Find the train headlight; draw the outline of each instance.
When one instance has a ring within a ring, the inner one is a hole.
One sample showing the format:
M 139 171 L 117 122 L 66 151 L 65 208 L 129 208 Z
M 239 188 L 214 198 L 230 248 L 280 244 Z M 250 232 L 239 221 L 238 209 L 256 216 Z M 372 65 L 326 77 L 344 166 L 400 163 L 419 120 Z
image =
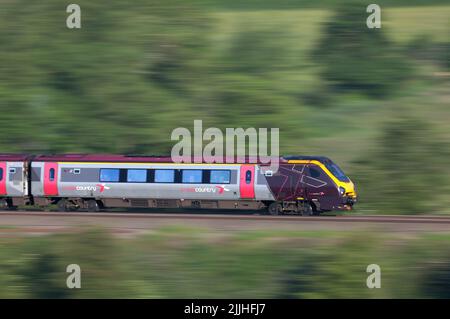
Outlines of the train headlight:
M 341 196 L 343 196 L 344 195 L 346 191 L 345 188 L 341 187 L 339 187 L 339 191 Z

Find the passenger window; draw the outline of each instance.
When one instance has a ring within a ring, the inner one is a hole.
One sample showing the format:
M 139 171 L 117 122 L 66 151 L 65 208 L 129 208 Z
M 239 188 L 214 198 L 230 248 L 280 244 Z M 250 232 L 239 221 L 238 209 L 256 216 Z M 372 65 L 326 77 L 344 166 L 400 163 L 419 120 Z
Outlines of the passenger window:
M 252 175 L 251 171 L 249 170 L 247 170 L 246 173 L 246 184 L 250 184 L 251 183 Z
M 170 170 L 166 169 L 167 170 L 155 170 L 155 183 L 173 183 L 174 181 L 174 170 Z
M 147 178 L 147 171 L 144 169 L 129 169 L 127 172 L 127 182 L 146 182 Z
M 215 184 L 229 184 L 230 182 L 230 175 L 231 175 L 229 170 L 211 170 L 210 175 L 210 183 Z
M 10 168 L 9 170 L 10 174 L 15 174 L 16 172 L 16 168 Z
M 202 183 L 202 171 L 200 170 L 183 170 L 182 173 L 182 183 Z
M 119 182 L 120 172 L 120 170 L 118 169 L 101 169 L 100 172 L 100 181 L 103 182 Z
M 314 178 L 317 178 L 321 176 L 319 175 L 321 175 L 319 170 L 314 168 L 311 168 L 310 166 L 309 170 L 310 172 L 310 176 Z
M 0 181 L 3 180 L 3 168 L 0 168 Z
M 49 181 L 54 181 L 55 177 L 55 169 L 53 168 L 52 167 L 49 171 Z

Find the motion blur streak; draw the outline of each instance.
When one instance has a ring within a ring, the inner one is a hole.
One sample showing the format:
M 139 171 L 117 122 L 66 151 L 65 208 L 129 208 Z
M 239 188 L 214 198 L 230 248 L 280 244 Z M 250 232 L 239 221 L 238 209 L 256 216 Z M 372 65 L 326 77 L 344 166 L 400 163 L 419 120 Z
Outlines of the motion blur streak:
M 450 6 L 446 0 L 376 0 L 381 9 L 381 28 L 370 29 L 366 26 L 368 2 L 357 0 L 345 1 L 267 0 L 253 1 L 231 0 L 136 0 L 131 4 L 121 0 L 75 0 L 81 10 L 81 28 L 67 29 L 67 5 L 58 0 L 9 0 L 0 2 L 0 153 L 66 153 L 171 154 L 171 132 L 178 127 L 192 128 L 194 119 L 202 119 L 204 127 L 228 128 L 280 128 L 280 154 L 320 155 L 330 157 L 349 175 L 357 188 L 358 204 L 354 213 L 364 215 L 450 215 L 450 144 L 450 51 L 449 26 Z M 322 222 L 304 222 L 303 228 L 287 229 L 277 223 L 240 230 L 241 220 L 214 222 L 214 227 L 185 227 L 183 220 L 166 220 L 157 227 L 151 225 L 130 237 L 113 236 L 115 229 L 97 227 L 85 229 L 78 220 L 70 231 L 63 227 L 61 233 L 50 227 L 39 236 L 15 230 L 40 224 L 35 216 L 28 225 L 15 226 L 8 214 L 0 217 L 0 297 L 142 297 L 201 297 L 374 298 L 415 297 L 419 298 L 450 297 L 450 252 L 448 224 L 427 224 L 379 223 L 360 229 L 365 224 L 327 221 L 328 229 L 321 228 Z M 82 289 L 66 288 L 66 266 L 75 263 L 81 265 Z M 366 288 L 366 267 L 371 264 L 380 265 L 382 282 L 380 290 Z M 64 223 L 68 219 L 53 215 L 52 220 Z

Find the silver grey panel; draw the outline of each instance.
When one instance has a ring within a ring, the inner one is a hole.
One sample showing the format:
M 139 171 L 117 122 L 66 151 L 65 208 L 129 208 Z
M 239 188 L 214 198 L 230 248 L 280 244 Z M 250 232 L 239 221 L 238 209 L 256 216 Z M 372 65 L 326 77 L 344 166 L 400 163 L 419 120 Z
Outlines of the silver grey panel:
M 8 196 L 19 196 L 21 197 L 27 195 L 27 182 L 25 177 L 23 173 L 24 162 L 7 162 L 6 169 L 7 178 L 6 181 L 6 188 Z M 15 172 L 13 173 L 10 172 L 11 169 L 15 169 Z
M 259 200 L 274 200 L 274 197 L 269 188 L 267 180 L 259 166 L 256 166 L 255 169 L 256 181 L 254 186 L 255 192 L 255 198 Z
M 39 182 L 41 179 L 41 168 L 39 167 L 32 167 L 31 172 L 31 181 L 34 182 Z
M 230 179 L 230 184 L 237 184 L 237 175 L 238 171 L 236 170 L 231 170 Z
M 267 181 L 266 178 L 261 169 L 258 169 L 257 171 L 256 178 L 257 176 L 256 184 L 261 185 L 267 185 Z
M 32 173 L 37 175 L 35 180 L 34 177 L 31 182 L 31 192 L 33 196 L 42 196 L 44 195 L 43 190 L 43 181 L 44 163 L 40 162 L 32 162 Z
M 99 182 L 100 168 L 90 168 L 70 167 L 65 167 L 60 170 L 61 174 L 60 181 L 63 182 Z M 79 170 L 79 174 L 75 174 L 76 170 Z
M 22 167 L 18 167 L 10 166 L 8 172 L 8 176 L 9 174 L 8 180 L 11 181 L 15 182 L 20 181 L 18 182 L 22 181 L 23 177 L 23 171 Z M 14 173 L 10 171 L 12 170 L 10 169 L 14 169 Z

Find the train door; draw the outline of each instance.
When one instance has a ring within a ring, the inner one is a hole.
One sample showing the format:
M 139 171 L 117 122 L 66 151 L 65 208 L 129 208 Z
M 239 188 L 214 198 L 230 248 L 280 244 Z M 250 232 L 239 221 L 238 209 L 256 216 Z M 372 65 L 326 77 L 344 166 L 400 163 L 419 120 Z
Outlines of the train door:
M 58 164 L 53 162 L 49 162 L 44 164 L 44 195 L 47 196 L 51 196 L 58 195 L 57 181 L 58 177 Z
M 6 162 L 0 162 L 0 195 L 5 195 L 7 194 L 6 187 L 6 179 L 7 174 L 6 167 Z
M 242 199 L 251 199 L 255 198 L 254 184 L 255 178 L 255 166 L 253 165 L 241 165 L 240 172 L 240 195 Z

